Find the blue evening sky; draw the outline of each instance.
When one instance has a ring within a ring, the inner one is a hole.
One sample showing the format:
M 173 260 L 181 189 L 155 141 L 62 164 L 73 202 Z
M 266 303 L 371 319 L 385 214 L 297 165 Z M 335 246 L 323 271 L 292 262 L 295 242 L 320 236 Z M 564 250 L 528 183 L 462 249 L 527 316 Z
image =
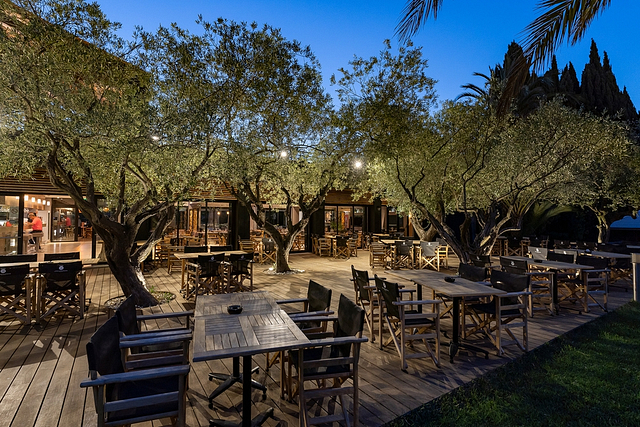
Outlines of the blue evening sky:
M 356 0 L 352 1 L 272 0 L 97 0 L 109 19 L 123 23 L 121 36 L 129 38 L 137 24 L 150 32 L 160 26 L 174 23 L 198 33 L 198 27 L 194 22 L 200 13 L 207 20 L 212 21 L 220 17 L 236 21 L 255 22 L 281 28 L 284 36 L 310 46 L 321 63 L 326 89 L 335 97 L 329 82 L 331 74 L 339 76 L 338 69 L 345 66 L 355 57 L 376 56 L 383 47 L 383 40 L 388 39 L 397 47 L 394 31 L 406 0 Z M 463 91 L 460 86 L 467 83 L 482 84 L 482 80 L 472 76 L 472 72 L 488 73 L 488 67 L 501 62 L 509 42 L 521 39 L 521 32 L 535 16 L 535 0 L 446 0 L 437 21 L 430 20 L 413 39 L 415 46 L 423 46 L 423 56 L 429 60 L 428 75 L 437 80 L 436 90 L 440 100 L 453 99 Z M 588 57 L 591 38 L 595 39 L 601 56 L 607 50 L 619 87 L 626 86 L 636 107 L 640 109 L 640 71 L 637 60 L 640 56 L 640 46 L 635 29 L 640 18 L 640 0 L 614 0 L 611 6 L 593 23 L 582 42 L 575 46 L 563 45 L 557 53 L 559 68 L 572 61 L 579 77 Z

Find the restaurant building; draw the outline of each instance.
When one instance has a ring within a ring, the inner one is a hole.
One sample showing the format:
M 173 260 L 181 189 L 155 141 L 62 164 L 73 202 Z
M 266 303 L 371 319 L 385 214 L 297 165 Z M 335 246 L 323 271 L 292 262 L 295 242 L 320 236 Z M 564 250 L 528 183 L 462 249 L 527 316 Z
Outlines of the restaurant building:
M 71 199 L 51 184 L 45 170 L 36 170 L 30 179 L 5 178 L 0 181 L 0 254 L 26 253 L 29 235 L 27 220 L 29 212 L 36 212 L 43 224 L 43 243 L 92 241 L 92 253 L 95 254 L 101 238 L 93 233 L 91 225 Z M 399 233 L 412 236 L 412 231 L 407 217 L 400 216 L 394 208 L 379 199 L 360 198 L 354 201 L 350 190 L 329 191 L 323 208 L 313 214 L 294 251 L 310 251 L 312 235 L 384 233 Z M 252 219 L 244 207 L 229 193 L 221 189 L 215 196 L 200 194 L 180 204 L 177 221 L 170 226 L 183 235 L 200 233 L 204 237 L 206 229 L 206 245 L 231 245 L 237 249 L 238 241 L 262 235 L 262 231 Z M 269 222 L 276 224 L 284 231 L 287 226 L 286 205 L 268 205 Z M 142 225 L 138 238 L 145 239 L 154 225 L 152 220 Z M 291 217 L 293 221 L 300 221 L 302 213 L 294 205 Z M 105 201 L 103 211 L 109 211 Z

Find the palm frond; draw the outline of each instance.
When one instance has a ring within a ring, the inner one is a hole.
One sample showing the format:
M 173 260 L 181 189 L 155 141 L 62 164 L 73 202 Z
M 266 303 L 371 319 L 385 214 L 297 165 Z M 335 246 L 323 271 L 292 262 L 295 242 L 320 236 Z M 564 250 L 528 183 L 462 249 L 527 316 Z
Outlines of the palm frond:
M 544 65 L 556 50 L 566 39 L 573 45 L 581 40 L 592 22 L 611 4 L 611 0 L 541 0 L 535 8 L 542 12 L 538 17 L 525 28 L 524 32 L 523 47 L 525 55 L 529 58 L 535 70 Z
M 434 19 L 437 19 L 437 15 L 442 6 L 443 0 L 408 0 L 401 14 L 402 17 L 396 28 L 395 34 L 401 42 L 407 40 L 417 33 L 417 32 L 426 20 L 432 15 Z

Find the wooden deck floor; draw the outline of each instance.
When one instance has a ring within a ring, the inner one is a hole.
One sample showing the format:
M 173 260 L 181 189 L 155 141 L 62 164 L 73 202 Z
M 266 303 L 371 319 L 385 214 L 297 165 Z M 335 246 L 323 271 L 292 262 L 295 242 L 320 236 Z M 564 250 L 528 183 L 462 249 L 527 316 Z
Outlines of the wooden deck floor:
M 57 317 L 40 326 L 25 327 L 4 317 L 0 317 L 0 426 L 40 426 L 45 427 L 90 426 L 97 425 L 92 393 L 80 388 L 79 384 L 88 374 L 84 345 L 92 334 L 107 318 L 108 314 L 102 303 L 120 294 L 120 289 L 108 270 L 91 270 L 88 275 L 88 295 L 91 299 L 90 310 L 83 320 Z M 463 351 L 451 365 L 443 350 L 442 365 L 439 369 L 426 359 L 410 359 L 408 372 L 401 372 L 399 358 L 392 347 L 379 351 L 377 342 L 364 344 L 360 362 L 361 400 L 360 423 L 367 426 L 378 426 L 519 356 L 521 352 L 516 347 L 500 358 L 493 351 L 488 360 Z M 295 275 L 271 275 L 265 273 L 265 266 L 256 264 L 255 290 L 269 290 L 278 298 L 302 297 L 306 292 L 306 285 L 311 278 L 334 289 L 332 307 L 336 307 L 341 292 L 353 299 L 353 288 L 350 279 L 350 264 L 363 269 L 368 268 L 368 253 L 363 251 L 356 259 L 338 260 L 318 257 L 310 254 L 296 254 L 291 257 L 293 267 L 305 271 Z M 206 397 L 218 384 L 208 380 L 208 372 L 231 372 L 231 360 L 193 364 L 189 381 L 187 420 L 188 426 L 207 426 L 210 418 L 227 418 L 239 420 L 242 407 L 240 385 L 234 386 L 215 400 L 214 409 L 209 409 Z M 268 372 L 264 372 L 265 356 L 256 356 L 253 361 L 262 368 L 254 377 L 268 386 L 266 401 L 261 401 L 262 391 L 253 391 L 254 413 L 269 406 L 276 408 L 275 415 L 265 425 L 295 426 L 298 422 L 298 407 L 279 398 L 279 369 L 276 365 Z M 558 316 L 538 315 L 530 323 L 530 347 L 534 348 L 602 314 L 596 312 L 582 315 L 566 312 Z M 147 275 L 149 284 L 159 290 L 168 290 L 179 295 L 180 273 L 169 275 L 163 267 Z M 177 311 L 193 308 L 193 304 L 179 296 L 175 301 L 147 311 Z M 613 289 L 609 303 L 614 309 L 629 300 L 632 294 Z M 169 419 L 145 424 L 151 426 L 170 425 Z M 335 402 L 324 402 L 324 407 L 335 408 Z M 479 341 L 482 346 L 491 349 L 487 342 Z M 445 329 L 451 326 L 444 321 Z

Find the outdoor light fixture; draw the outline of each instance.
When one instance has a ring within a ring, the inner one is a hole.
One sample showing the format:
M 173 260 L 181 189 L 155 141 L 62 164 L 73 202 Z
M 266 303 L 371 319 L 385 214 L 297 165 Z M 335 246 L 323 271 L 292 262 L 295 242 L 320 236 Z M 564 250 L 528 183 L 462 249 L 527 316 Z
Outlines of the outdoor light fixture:
M 359 169 L 360 168 L 362 167 L 362 162 L 358 160 L 354 163 L 355 168 Z
M 280 152 L 280 157 L 285 158 L 289 155 L 288 154 L 287 152 L 283 150 L 283 151 Z
M 154 135 L 150 138 L 154 141 L 158 141 L 162 138 L 158 137 L 160 136 Z

